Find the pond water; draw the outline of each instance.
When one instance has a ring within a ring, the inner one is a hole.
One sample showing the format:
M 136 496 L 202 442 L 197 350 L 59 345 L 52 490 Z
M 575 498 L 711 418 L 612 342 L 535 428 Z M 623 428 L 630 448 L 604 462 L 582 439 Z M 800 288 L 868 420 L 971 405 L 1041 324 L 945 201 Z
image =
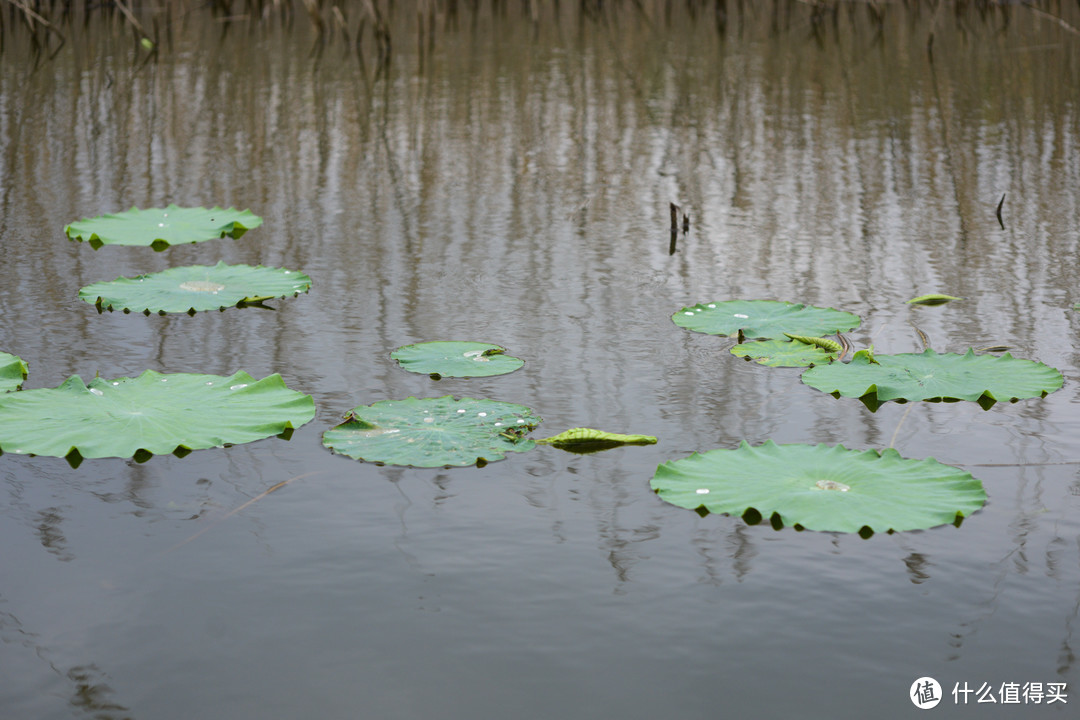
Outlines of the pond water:
M 153 57 L 116 20 L 92 22 L 49 59 L 8 28 L 0 76 L 0 348 L 30 362 L 27 388 L 52 387 L 71 376 L 116 378 L 145 371 L 274 374 L 315 399 L 317 418 L 291 436 L 144 462 L 0 456 L 0 716 L 7 718 L 645 718 L 910 716 L 910 684 L 931 675 L 944 687 L 939 714 L 1058 717 L 1080 701 L 1080 353 L 1080 263 L 1080 36 L 1023 6 L 909 11 L 890 5 L 880 26 L 863 3 L 817 19 L 812 4 L 732 5 L 725 24 L 701 3 L 587 12 L 568 2 L 535 20 L 514 4 L 436 15 L 435 29 L 419 43 L 413 12 L 391 14 L 391 62 L 380 65 L 368 31 L 359 55 L 339 38 L 322 44 L 304 22 L 219 22 L 207 13 L 190 15 Z M 871 537 L 781 529 L 665 505 L 648 486 L 657 464 L 745 440 L 887 449 L 964 468 L 984 482 L 990 502 L 960 526 Z M 916 325 L 939 352 L 997 345 L 1062 370 L 1063 390 L 1011 405 L 888 403 L 876 410 L 802 386 L 798 370 L 761 367 L 730 355 L 734 340 L 686 332 L 669 318 L 684 305 L 734 298 L 775 299 L 839 308 L 862 316 L 851 342 L 879 353 L 921 351 Z M 524 403 L 544 419 L 541 436 L 577 426 L 658 436 L 659 444 L 581 456 L 542 447 L 481 468 L 421 470 L 360 463 L 324 450 L 320 436 L 354 406 L 390 399 L 450 394 Z M 173 316 L 97 312 L 77 290 L 98 281 L 219 260 L 299 269 L 313 277 L 311 293 L 258 308 Z M 64 225 L 85 216 L 169 204 L 251 208 L 265 223 L 242 237 L 168 249 L 92 247 L 65 239 Z M 402 371 L 388 356 L 398 346 L 431 339 L 497 342 L 527 364 L 506 377 L 438 381 Z M 952 688 L 1065 682 L 1070 705 L 958 704 Z M 669 202 L 690 213 L 691 228 L 670 254 Z M 904 301 L 934 291 L 965 298 L 946 306 L 914 307 Z M 1080 27 L 1076 6 L 1046 5 Z

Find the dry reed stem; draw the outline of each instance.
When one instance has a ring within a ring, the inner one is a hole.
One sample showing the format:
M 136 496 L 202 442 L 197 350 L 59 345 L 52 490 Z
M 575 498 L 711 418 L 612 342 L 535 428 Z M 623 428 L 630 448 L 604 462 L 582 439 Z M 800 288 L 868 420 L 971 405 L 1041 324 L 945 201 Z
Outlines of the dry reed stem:
M 23 12 L 24 17 L 31 32 L 36 32 L 34 25 L 35 20 L 46 29 L 54 33 L 59 36 L 62 42 L 67 40 L 64 34 L 48 20 L 30 7 L 22 0 L 8 0 L 6 1 Z
M 1060 17 L 1035 7 L 1033 3 L 1029 2 L 1025 2 L 1021 4 L 1030 10 L 1035 14 L 1039 16 L 1050 20 L 1056 23 L 1067 31 L 1080 36 L 1080 29 L 1078 29 Z
M 165 555 L 193 541 L 197 538 L 248 507 L 272 493 L 282 488 L 295 481 L 324 471 L 311 471 L 278 483 L 236 508 L 232 510 L 222 517 L 216 522 L 202 529 L 186 539 L 174 545 L 165 551 Z
M 148 34 L 134 15 L 131 10 L 123 0 L 114 0 L 115 4 L 127 20 L 140 35 L 144 38 L 148 37 Z

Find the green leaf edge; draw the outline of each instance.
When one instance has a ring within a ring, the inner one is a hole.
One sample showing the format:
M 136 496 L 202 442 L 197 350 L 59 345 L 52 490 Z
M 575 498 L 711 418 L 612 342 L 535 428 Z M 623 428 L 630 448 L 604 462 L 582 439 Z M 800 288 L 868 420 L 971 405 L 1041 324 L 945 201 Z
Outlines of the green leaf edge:
M 824 532 L 847 533 L 856 533 L 863 534 L 867 529 L 872 534 L 878 532 L 906 532 L 929 529 L 951 524 L 958 527 L 962 519 L 969 517 L 984 507 L 988 499 L 985 487 L 980 480 L 961 468 L 941 463 L 932 457 L 918 459 L 902 457 L 894 448 L 858 450 L 849 449 L 841 444 L 830 446 L 824 443 L 810 444 L 778 444 L 770 439 L 757 446 L 750 445 L 746 440 L 741 441 L 736 449 L 723 448 L 702 452 L 694 452 L 684 458 L 668 461 L 659 465 L 649 485 L 661 499 L 674 507 L 694 510 L 700 514 L 712 513 L 737 517 L 744 517 L 752 510 L 758 512 L 764 520 L 770 519 L 773 515 L 777 515 L 784 527 Z M 664 499 L 662 489 L 655 487 L 654 482 L 662 473 L 670 473 L 674 464 L 682 460 L 706 455 L 710 452 L 736 452 L 744 449 L 751 450 L 775 447 L 782 448 L 789 446 L 823 448 L 832 452 L 853 453 L 861 455 L 871 454 L 881 458 L 894 458 L 907 463 L 932 463 L 956 471 L 958 476 L 967 475 L 982 493 L 982 504 L 967 514 L 958 510 L 954 519 L 929 526 L 898 528 L 874 528 L 864 524 L 861 528 L 840 530 L 830 529 L 819 530 L 794 521 L 777 511 L 764 511 L 751 505 L 729 511 L 714 511 L 709 509 L 705 501 L 693 508 L 675 503 Z
M 877 397 L 877 384 L 870 384 L 860 395 L 842 392 L 838 389 L 826 390 L 805 382 L 805 371 L 803 375 L 804 384 L 837 397 L 857 398 L 864 401 L 873 410 L 888 401 L 907 402 L 953 402 L 974 401 L 987 410 L 998 402 L 1011 402 L 1045 396 L 1062 388 L 1064 377 L 1060 371 L 1044 363 L 1024 358 L 1014 358 L 1008 351 L 1002 355 L 977 355 L 972 347 L 962 357 L 991 357 L 1029 362 L 1047 369 L 1057 374 L 1057 384 L 1043 390 L 1040 395 L 1034 395 L 1023 397 L 998 397 L 988 390 L 984 390 L 981 395 L 974 397 L 941 396 L 916 400 L 900 396 L 887 398 L 881 401 Z M 861 350 L 855 353 L 849 365 L 863 365 L 880 364 L 878 358 L 911 355 L 960 355 L 956 353 L 939 353 L 929 348 L 922 353 L 902 353 L 894 355 L 875 355 L 869 350 Z
M 12 392 L 20 390 L 28 375 L 29 365 L 19 357 L 15 355 L 3 352 L 0 352 L 0 388 L 15 381 L 14 386 L 9 387 L 0 391 L 1 392 Z
M 279 373 L 275 373 L 259 380 L 243 371 L 239 371 L 229 376 L 214 376 L 226 381 L 235 381 L 248 382 L 248 387 L 241 389 L 239 393 L 252 393 L 257 388 L 263 388 L 268 385 L 288 390 L 296 394 L 297 400 L 310 406 L 310 417 L 295 425 L 289 420 L 279 423 L 280 428 L 263 438 L 287 434 L 311 421 L 315 415 L 315 407 L 313 397 L 288 387 Z M 84 454 L 77 445 L 72 445 L 65 455 L 19 452 L 14 454 L 25 456 L 62 457 L 69 459 L 73 466 L 85 458 L 99 459 L 104 458 L 134 459 L 143 461 L 155 455 L 173 454 L 182 457 L 194 450 L 227 447 L 238 443 L 223 442 L 218 444 L 207 445 L 201 444 L 179 444 L 171 450 L 154 452 L 145 448 L 139 448 L 130 456 Z M 145 377 L 156 378 L 167 378 L 175 374 L 161 373 L 147 369 L 135 378 L 123 377 L 106 380 L 96 377 L 88 384 L 78 375 L 73 375 L 55 388 L 42 388 L 43 390 L 73 388 L 77 390 L 89 392 L 89 388 L 105 383 L 110 383 L 126 379 L 140 380 Z M 0 446 L 0 457 L 6 452 Z M 184 374 L 202 375 L 200 373 L 179 373 Z
M 496 377 L 512 373 L 524 366 L 526 361 L 515 356 L 506 354 L 508 349 L 496 344 L 479 341 L 465 340 L 443 341 L 437 340 L 411 343 L 398 347 L 390 353 L 391 359 L 395 361 L 402 370 L 415 374 L 428 375 L 436 380 L 443 378 L 484 378 Z M 401 359 L 401 351 L 419 346 L 438 343 L 453 343 L 481 345 L 488 348 L 482 352 L 482 357 L 500 357 L 516 366 L 497 373 L 459 375 L 445 372 L 426 370 L 418 370 L 404 365 Z
M 524 436 L 536 428 L 542 422 L 542 418 L 532 415 L 532 409 L 519 404 L 485 398 L 457 397 L 451 394 L 434 398 L 420 398 L 412 396 L 402 399 L 389 399 L 354 407 L 345 413 L 342 422 L 323 432 L 321 444 L 333 454 L 372 464 L 425 469 L 468 467 L 483 467 L 489 463 L 505 459 L 507 453 L 496 450 L 497 455 L 491 458 L 479 456 L 474 463 L 421 465 L 402 464 L 370 459 L 337 450 L 333 445 L 328 443 L 326 437 L 328 433 L 339 430 L 369 430 L 381 428 L 378 424 L 366 420 L 357 412 L 382 403 L 434 400 L 450 400 L 455 402 L 484 400 L 509 405 L 516 405 L 526 411 L 531 419 L 537 421 L 515 426 L 495 435 L 511 443 L 512 447 L 504 448 L 508 452 L 524 452 L 532 449 L 536 445 L 535 441 Z
M 150 247 L 156 250 L 162 250 L 173 245 L 165 238 L 154 238 L 144 245 L 127 245 L 107 242 L 94 232 L 90 232 L 88 236 L 77 230 L 72 234 L 72 227 L 78 224 L 110 216 L 133 211 L 141 212 L 179 210 L 203 210 L 210 212 L 217 210 L 224 212 L 236 212 L 246 220 L 253 220 L 247 226 L 237 220 L 223 226 L 217 238 L 230 237 L 237 240 L 248 231 L 262 225 L 263 219 L 248 209 L 240 210 L 233 207 L 225 208 L 218 206 L 207 208 L 201 206 L 185 207 L 170 204 L 163 208 L 152 207 L 143 209 L 133 206 L 128 210 L 115 213 L 109 213 L 89 218 L 84 218 L 65 225 L 64 232 L 71 241 L 86 242 L 95 250 L 106 245 L 116 245 L 126 247 Z M 186 244 L 194 244 L 215 238 L 199 238 Z
M 850 331 L 860 326 L 862 321 L 861 317 L 851 312 L 831 307 L 785 301 L 765 299 L 752 299 L 737 298 L 728 300 L 699 302 L 693 305 L 684 306 L 669 317 L 674 324 L 690 331 L 722 337 L 733 337 L 744 331 L 746 328 L 739 328 L 729 333 L 719 332 L 715 333 L 688 327 L 683 318 L 696 308 L 714 309 L 707 306 L 736 302 L 757 303 L 768 303 L 788 306 L 797 312 L 809 308 L 815 310 L 822 310 L 850 316 L 856 319 L 854 323 L 847 322 L 832 329 L 832 332 L 843 332 Z M 778 338 L 758 335 L 746 336 L 747 339 L 776 339 Z
M 111 303 L 104 303 L 102 296 L 94 297 L 92 292 L 88 294 L 84 291 L 97 285 L 112 283 L 122 280 L 135 282 L 161 273 L 147 273 L 129 278 L 122 276 L 112 281 L 102 281 L 85 286 L 79 290 L 79 298 L 86 302 L 95 306 L 102 310 L 128 312 L 141 312 L 148 315 L 153 313 L 164 314 L 193 314 L 199 312 L 209 312 L 215 309 L 221 311 L 230 308 L 261 303 L 266 300 L 291 297 L 287 294 L 250 296 L 245 297 L 235 303 L 199 310 L 192 306 L 186 309 L 174 310 L 143 308 L 128 306 L 118 307 Z M 260 265 L 252 266 L 244 264 L 229 264 L 220 260 L 215 266 L 183 266 L 181 267 L 241 268 L 279 270 L 286 269 Z M 297 274 L 298 280 L 306 280 L 307 287 L 300 291 L 293 292 L 290 296 L 297 297 L 300 293 L 309 293 L 313 281 L 309 275 L 299 271 L 289 271 Z M 172 271 L 178 268 L 167 268 Z

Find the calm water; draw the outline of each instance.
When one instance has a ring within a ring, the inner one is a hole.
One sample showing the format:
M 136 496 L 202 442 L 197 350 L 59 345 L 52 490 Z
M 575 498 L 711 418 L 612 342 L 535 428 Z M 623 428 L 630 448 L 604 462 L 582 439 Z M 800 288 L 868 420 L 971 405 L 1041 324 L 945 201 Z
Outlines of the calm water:
M 0 715 L 4 718 L 530 718 L 907 717 L 919 712 L 906 697 L 915 678 L 933 675 L 946 689 L 938 715 L 1059 717 L 1080 702 L 1080 417 L 1078 336 L 1080 289 L 1080 38 L 1031 11 L 890 13 L 880 33 L 861 4 L 813 32 L 809 6 L 793 3 L 786 17 L 734 13 L 721 36 L 711 14 L 646 17 L 627 10 L 591 20 L 566 4 L 559 18 L 484 11 L 440 22 L 432 49 L 419 49 L 409 11 L 394 17 L 392 64 L 378 69 L 368 35 L 363 64 L 337 40 L 321 51 L 303 22 L 225 25 L 197 15 L 150 61 L 123 28 L 92 25 L 47 62 L 9 34 L 0 69 L 0 348 L 30 362 L 29 388 L 56 386 L 70 375 L 115 377 L 157 372 L 282 374 L 291 387 L 313 395 L 319 414 L 290 439 L 134 461 L 0 457 Z M 744 440 L 886 448 L 963 467 L 985 483 L 990 503 L 960 527 L 871 537 L 781 530 L 664 505 L 648 488 L 656 464 Z M 1049 397 L 981 410 L 975 403 L 886 405 L 875 413 L 800 385 L 798 370 L 760 368 L 729 355 L 730 340 L 684 332 L 669 317 L 686 304 L 736 298 L 780 299 L 841 308 L 864 318 L 851 340 L 882 353 L 921 350 L 914 323 L 940 352 L 1001 344 L 1062 370 L 1066 386 Z M 362 464 L 323 450 L 320 435 L 356 404 L 449 393 L 524 403 L 545 419 L 541 435 L 580 425 L 659 436 L 660 444 L 581 457 L 542 447 L 481 469 L 419 470 Z M 168 317 L 99 313 L 76 295 L 91 282 L 217 260 L 297 268 L 315 280 L 310 294 L 258 308 Z M 67 241 L 63 225 L 85 216 L 168 203 L 249 208 L 266 222 L 243 237 L 169 249 L 101 248 Z M 497 342 L 528 362 L 520 372 L 492 379 L 435 381 L 400 370 L 388 356 L 398 345 L 441 338 Z M 1067 682 L 1069 706 L 954 705 L 952 687 Z M 669 255 L 668 202 L 691 213 L 692 230 Z M 933 291 L 965 297 L 962 303 L 919 309 L 903 301 Z M 234 513 L 275 484 L 290 484 Z M 924 49 L 933 22 L 933 64 Z

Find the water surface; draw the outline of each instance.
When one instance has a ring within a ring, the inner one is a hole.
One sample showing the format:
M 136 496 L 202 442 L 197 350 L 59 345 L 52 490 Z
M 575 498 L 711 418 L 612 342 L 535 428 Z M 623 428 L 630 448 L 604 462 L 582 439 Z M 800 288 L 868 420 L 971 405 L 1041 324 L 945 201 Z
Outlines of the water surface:
M 694 718 L 765 714 L 908 716 L 910 683 L 927 674 L 943 684 L 1079 683 L 1073 636 L 1080 618 L 1080 410 L 1077 405 L 1080 211 L 1080 41 L 1060 26 L 1021 8 L 934 14 L 891 10 L 880 29 L 861 6 L 818 26 L 797 2 L 778 17 L 749 9 L 719 29 L 712 16 L 611 11 L 596 19 L 569 7 L 537 24 L 515 9 L 440 20 L 432 47 L 413 42 L 415 16 L 395 14 L 389 67 L 333 41 L 322 46 L 303 24 L 240 24 L 223 35 L 213 18 L 194 18 L 151 59 L 122 29 L 93 24 L 48 61 L 10 39 L 0 66 L 0 345 L 31 363 L 27 388 L 56 386 L 70 375 L 132 376 L 142 371 L 274 374 L 316 399 L 317 418 L 286 440 L 135 461 L 0 457 L 0 715 L 12 718 Z M 961 526 L 870 537 L 773 529 L 665 505 L 648 488 L 657 464 L 698 451 L 768 440 L 896 450 L 966 468 L 985 483 L 990 503 Z M 669 319 L 683 305 L 734 298 L 778 299 L 836 307 L 864 318 L 850 339 L 879 353 L 921 351 L 916 324 L 940 352 L 999 344 L 1062 370 L 1065 388 L 1045 398 L 982 410 L 974 403 L 865 406 L 803 387 L 795 370 L 761 368 L 729 355 L 733 341 L 686 332 Z M 478 469 L 427 470 L 373 466 L 329 454 L 319 439 L 351 407 L 380 400 L 449 394 L 522 402 L 545 419 L 542 435 L 579 425 L 659 436 L 660 443 L 581 457 L 545 447 Z M 99 312 L 76 295 L 91 282 L 218 260 L 296 268 L 315 280 L 310 294 L 259 308 L 165 317 Z M 169 204 L 251 208 L 265 223 L 243 237 L 168 249 L 92 248 L 64 239 L 63 225 L 84 216 Z M 388 356 L 400 344 L 443 339 L 497 342 L 528 363 L 508 377 L 436 381 L 400 370 Z M 691 214 L 691 229 L 669 254 L 669 202 Z M 1006 716 L 1012 707 L 955 704 L 950 693 L 938 712 Z M 911 307 L 905 300 L 935 291 L 965 298 L 940 308 Z M 1060 705 L 1024 708 L 1025 718 L 1064 712 Z M 233 513 L 280 482 L 291 483 Z

